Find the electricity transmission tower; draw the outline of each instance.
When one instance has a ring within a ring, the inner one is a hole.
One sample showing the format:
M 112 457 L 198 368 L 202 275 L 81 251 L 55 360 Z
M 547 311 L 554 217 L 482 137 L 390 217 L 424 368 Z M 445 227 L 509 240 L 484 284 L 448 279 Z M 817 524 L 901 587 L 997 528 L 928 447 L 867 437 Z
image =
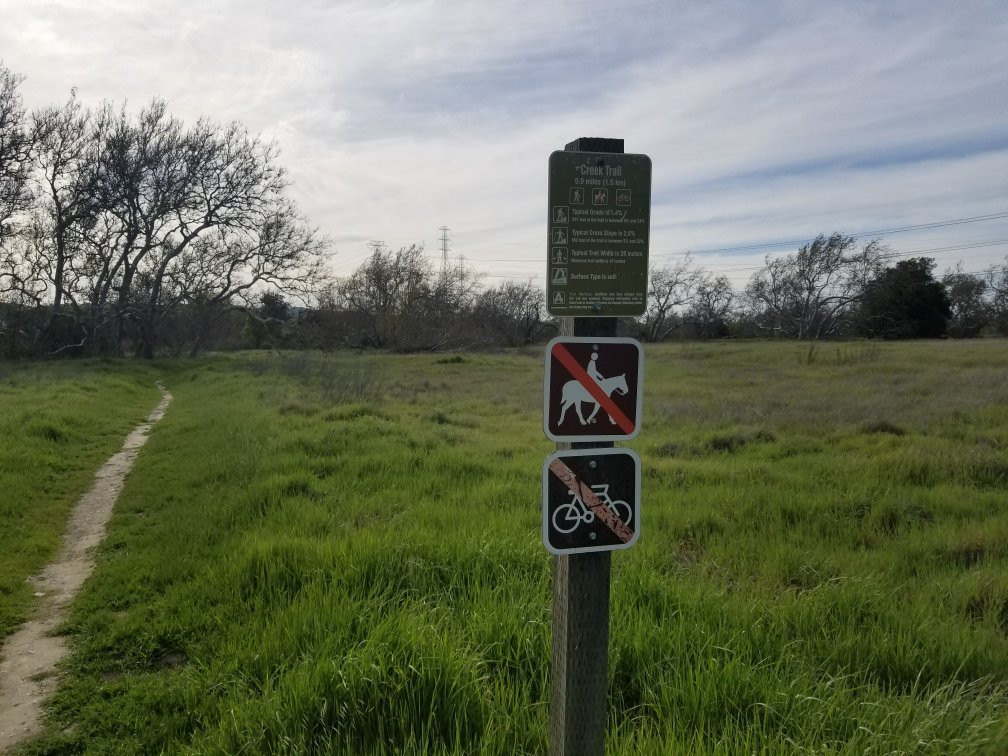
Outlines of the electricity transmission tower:
M 449 268 L 448 261 L 448 252 L 450 245 L 450 240 L 448 234 L 450 229 L 446 226 L 439 227 L 440 235 L 440 243 L 442 258 L 442 277 L 446 276 Z

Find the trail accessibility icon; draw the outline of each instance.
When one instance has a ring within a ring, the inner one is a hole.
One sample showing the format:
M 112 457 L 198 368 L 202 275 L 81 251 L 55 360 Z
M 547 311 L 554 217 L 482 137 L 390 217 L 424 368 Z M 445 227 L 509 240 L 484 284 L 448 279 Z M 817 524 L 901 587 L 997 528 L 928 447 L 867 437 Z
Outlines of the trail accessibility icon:
M 628 448 L 597 448 L 559 451 L 550 455 L 543 464 L 542 535 L 544 544 L 549 551 L 557 555 L 623 549 L 633 546 L 640 534 L 640 457 Z
M 624 338 L 580 337 L 557 337 L 547 344 L 544 386 L 544 433 L 551 440 L 562 442 L 628 440 L 639 434 L 642 403 L 643 352 L 639 341 Z

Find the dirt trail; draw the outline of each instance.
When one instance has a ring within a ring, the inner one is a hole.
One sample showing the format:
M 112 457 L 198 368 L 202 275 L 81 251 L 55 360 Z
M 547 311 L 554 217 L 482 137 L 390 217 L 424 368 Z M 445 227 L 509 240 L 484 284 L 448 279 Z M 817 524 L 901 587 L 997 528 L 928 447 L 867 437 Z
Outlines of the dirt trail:
M 35 615 L 8 638 L 0 655 L 0 753 L 10 750 L 41 731 L 41 705 L 56 688 L 56 666 L 67 651 L 65 639 L 54 634 L 58 626 L 65 621 L 68 605 L 93 570 L 95 548 L 103 538 L 106 526 L 123 483 L 153 424 L 162 418 L 172 398 L 159 382 L 163 398 L 146 420 L 128 435 L 120 451 L 108 459 L 97 472 L 92 486 L 77 502 L 68 522 L 63 548 L 57 560 L 29 579 L 39 600 Z

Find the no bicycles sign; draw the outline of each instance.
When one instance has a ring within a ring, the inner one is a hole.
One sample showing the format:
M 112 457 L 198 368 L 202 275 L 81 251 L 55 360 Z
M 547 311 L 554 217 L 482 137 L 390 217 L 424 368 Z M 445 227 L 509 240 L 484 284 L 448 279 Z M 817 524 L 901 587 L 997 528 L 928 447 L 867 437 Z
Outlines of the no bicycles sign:
M 640 458 L 633 450 L 622 448 L 596 448 L 558 451 L 548 457 L 543 466 L 542 531 L 543 543 L 550 552 L 558 555 L 627 549 L 636 542 L 640 532 Z

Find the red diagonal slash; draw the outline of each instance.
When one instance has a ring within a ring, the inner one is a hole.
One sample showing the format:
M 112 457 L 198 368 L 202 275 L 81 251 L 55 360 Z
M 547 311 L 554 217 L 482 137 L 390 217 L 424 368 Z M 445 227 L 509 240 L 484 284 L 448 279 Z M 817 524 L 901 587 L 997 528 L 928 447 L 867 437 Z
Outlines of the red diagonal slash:
M 571 354 L 563 344 L 559 343 L 553 346 L 552 354 L 601 406 L 626 434 L 632 434 L 635 428 L 634 424 L 586 371 Z
M 559 459 L 554 459 L 549 466 L 550 470 L 571 492 L 578 496 L 613 533 L 624 543 L 628 543 L 633 537 L 633 531 L 624 523 L 601 501 L 590 487 L 578 479 L 574 472 Z

